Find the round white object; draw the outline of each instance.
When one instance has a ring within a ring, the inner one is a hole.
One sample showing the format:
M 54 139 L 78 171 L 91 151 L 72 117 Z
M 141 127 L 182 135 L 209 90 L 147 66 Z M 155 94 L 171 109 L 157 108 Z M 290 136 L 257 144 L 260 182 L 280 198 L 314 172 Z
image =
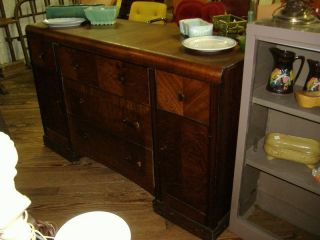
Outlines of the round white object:
M 94 211 L 81 214 L 69 220 L 60 228 L 55 237 L 55 240 L 87 240 L 89 239 L 102 240 L 106 239 L 111 240 L 131 240 L 131 234 L 130 229 L 126 222 L 120 217 L 114 214 L 109 212 L 99 211 Z

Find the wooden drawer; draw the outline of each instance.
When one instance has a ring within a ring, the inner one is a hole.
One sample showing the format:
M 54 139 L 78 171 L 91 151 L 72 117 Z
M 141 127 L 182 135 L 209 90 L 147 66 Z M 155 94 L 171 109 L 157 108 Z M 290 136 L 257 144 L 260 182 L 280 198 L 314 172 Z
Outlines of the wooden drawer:
M 145 105 L 137 104 L 114 95 L 106 93 L 76 81 L 70 80 L 66 80 L 64 83 L 66 103 L 67 112 L 77 117 L 91 122 L 91 123 L 109 131 L 117 135 L 148 148 L 152 148 L 151 123 L 151 118 L 150 107 Z
M 148 72 L 147 68 L 140 66 L 119 61 L 118 60 L 110 59 L 85 52 L 65 47 L 59 47 L 58 53 L 58 57 L 61 70 L 63 76 L 75 80 L 79 80 L 86 83 L 99 87 L 100 89 L 139 103 L 146 104 L 150 104 L 149 95 L 149 89 Z
M 97 75 L 97 67 L 96 56 L 90 53 L 84 51 L 80 51 L 76 49 L 61 46 L 57 46 L 57 56 L 58 62 L 62 76 L 68 78 L 85 82 L 98 86 Z
M 88 156 L 102 163 L 118 172 L 136 183 L 151 193 L 153 192 L 153 175 L 152 152 L 149 150 L 134 144 L 122 140 L 106 132 L 99 128 L 94 127 L 86 122 L 71 118 L 70 119 L 71 141 L 76 152 L 82 156 Z
M 29 39 L 28 45 L 29 47 L 30 57 L 32 61 L 33 68 L 38 67 L 40 67 L 52 70 L 52 71 L 56 71 L 56 67 L 54 59 L 53 49 L 52 42 L 51 42 L 40 37 L 34 37 Z
M 100 57 L 97 57 L 98 69 L 98 77 L 99 87 L 104 90 L 108 91 L 117 95 L 138 103 L 146 104 L 150 104 L 149 90 L 148 69 L 145 67 L 128 63 L 123 62 Z
M 174 74 L 162 71 L 156 70 L 156 84 L 157 104 L 157 108 L 173 113 L 198 121 L 207 125 L 209 124 L 209 103 L 210 86 L 208 83 L 184 77 Z

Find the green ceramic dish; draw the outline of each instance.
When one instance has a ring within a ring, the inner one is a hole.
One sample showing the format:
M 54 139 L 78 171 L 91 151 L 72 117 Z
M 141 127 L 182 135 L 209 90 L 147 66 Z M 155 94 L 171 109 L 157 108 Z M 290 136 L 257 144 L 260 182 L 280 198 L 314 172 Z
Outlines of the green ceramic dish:
M 88 20 L 90 21 L 91 25 L 111 25 L 115 23 L 116 22 L 117 12 L 117 7 L 115 6 L 102 6 L 97 7 L 89 7 L 85 9 L 84 10 L 85 15 Z
M 214 31 L 219 35 L 223 36 L 234 37 L 241 35 L 245 33 L 247 21 L 245 19 L 229 14 L 225 14 L 227 15 L 217 15 L 212 17 Z

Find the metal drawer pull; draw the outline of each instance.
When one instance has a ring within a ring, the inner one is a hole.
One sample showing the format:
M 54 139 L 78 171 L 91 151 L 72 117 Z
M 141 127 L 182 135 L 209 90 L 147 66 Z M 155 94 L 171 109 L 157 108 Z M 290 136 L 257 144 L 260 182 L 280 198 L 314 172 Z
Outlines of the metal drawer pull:
M 118 76 L 118 79 L 119 83 L 123 84 L 127 81 L 126 80 L 125 76 L 121 74 L 121 75 Z
M 137 129 L 139 129 L 140 125 L 141 124 L 137 121 L 130 121 L 126 118 L 121 121 L 127 126 L 130 127 Z
M 161 146 L 159 148 L 160 151 L 166 151 L 167 150 L 167 146 L 165 145 Z
M 44 58 L 45 53 L 43 52 L 39 54 L 38 57 L 39 59 L 43 60 Z
M 79 99 L 79 104 L 83 104 L 85 101 L 85 99 L 81 97 Z
M 85 131 L 80 131 L 80 135 L 82 139 L 86 141 L 87 139 L 88 141 L 89 136 L 88 135 Z
M 74 70 L 78 70 L 80 67 L 80 65 L 78 64 L 74 64 L 73 67 Z
M 179 92 L 177 96 L 178 101 L 184 101 L 186 97 L 185 96 L 182 92 Z
M 137 164 L 140 169 L 142 165 L 142 163 L 143 162 L 139 161 L 135 163 Z

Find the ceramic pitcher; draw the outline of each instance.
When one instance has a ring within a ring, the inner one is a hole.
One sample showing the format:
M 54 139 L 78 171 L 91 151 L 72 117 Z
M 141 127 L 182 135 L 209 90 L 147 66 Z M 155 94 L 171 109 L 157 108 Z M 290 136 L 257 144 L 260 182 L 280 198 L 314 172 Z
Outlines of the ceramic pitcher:
M 274 63 L 273 69 L 270 75 L 267 86 L 267 90 L 277 93 L 282 94 L 293 93 L 293 87 L 301 72 L 305 60 L 304 56 L 297 56 L 293 51 L 282 50 L 278 48 L 272 47 L 274 48 L 270 48 L 270 52 L 271 52 L 273 57 Z M 300 61 L 300 65 L 295 77 L 293 74 L 293 63 L 299 59 Z
M 311 59 L 307 59 L 307 60 L 309 67 L 309 72 L 306 80 L 304 86 L 303 90 L 312 95 L 320 96 L 320 61 L 313 60 Z

